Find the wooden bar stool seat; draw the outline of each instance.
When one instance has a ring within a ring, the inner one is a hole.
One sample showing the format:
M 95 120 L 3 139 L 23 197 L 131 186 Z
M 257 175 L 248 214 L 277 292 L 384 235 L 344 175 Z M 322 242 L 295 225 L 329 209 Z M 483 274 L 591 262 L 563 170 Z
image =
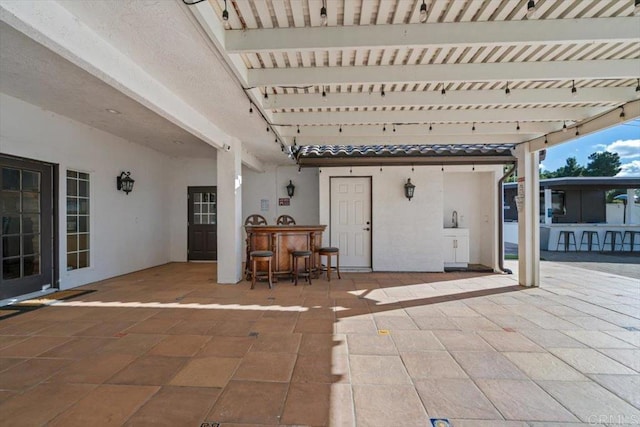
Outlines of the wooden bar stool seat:
M 312 252 L 307 250 L 295 250 L 291 252 L 292 260 L 292 280 L 294 280 L 294 285 L 297 286 L 299 277 L 303 277 L 307 279 L 310 285 L 312 284 L 311 279 L 311 260 Z M 299 262 L 300 258 L 304 260 L 304 269 L 301 273 L 299 270 Z
M 320 257 L 320 262 L 322 256 L 327 256 L 327 264 L 324 270 L 327 274 L 327 280 L 330 281 L 331 279 L 331 270 L 334 269 L 337 273 L 339 279 L 341 279 L 339 268 L 339 248 L 335 247 L 322 247 L 317 250 Z M 336 256 L 336 266 L 334 267 L 331 266 L 331 260 L 332 256 Z M 322 265 L 320 268 L 321 272 L 323 270 Z
M 251 251 L 250 255 L 252 266 L 252 280 L 251 289 L 254 289 L 255 283 L 258 278 L 262 278 L 267 278 L 270 290 L 273 287 L 272 282 L 272 265 L 273 251 Z M 267 272 L 263 273 L 258 277 L 257 264 L 259 262 L 268 262 L 268 267 Z

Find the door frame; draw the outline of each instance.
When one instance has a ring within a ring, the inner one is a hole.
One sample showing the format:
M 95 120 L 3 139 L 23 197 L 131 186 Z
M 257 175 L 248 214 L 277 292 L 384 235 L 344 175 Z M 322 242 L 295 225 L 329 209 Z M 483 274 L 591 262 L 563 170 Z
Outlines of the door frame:
M 51 169 L 50 189 L 51 199 L 51 216 L 50 220 L 51 234 L 51 241 L 47 244 L 41 241 L 41 250 L 47 246 L 51 252 L 51 282 L 50 284 L 52 289 L 60 289 L 60 235 L 59 198 L 61 185 L 59 179 L 59 164 L 35 159 L 3 153 L 0 153 L 0 156 L 10 161 L 29 163 L 50 167 Z
M 370 247 L 369 262 L 371 270 L 375 272 L 373 265 L 373 251 L 374 233 L 373 210 L 373 179 L 372 175 L 359 175 L 355 176 L 351 175 L 347 176 L 339 175 L 334 176 L 329 176 L 329 181 L 329 245 L 333 245 L 332 238 L 332 183 L 334 178 L 338 179 L 351 178 L 368 178 L 370 187 L 369 196 L 370 203 L 369 204 L 370 230 Z

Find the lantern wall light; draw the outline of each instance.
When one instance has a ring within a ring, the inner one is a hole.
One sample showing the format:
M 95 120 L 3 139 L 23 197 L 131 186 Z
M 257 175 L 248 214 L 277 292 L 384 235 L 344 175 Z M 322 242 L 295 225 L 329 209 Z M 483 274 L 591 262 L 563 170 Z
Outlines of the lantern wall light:
M 130 172 L 122 172 L 117 178 L 117 190 L 124 191 L 128 195 L 132 190 L 135 182 L 130 176 Z
M 415 189 L 415 185 L 411 183 L 411 181 L 409 177 L 404 185 L 404 188 L 405 196 L 409 201 L 413 198 Z
M 288 196 L 291 197 L 293 197 L 294 196 L 295 186 L 292 182 L 291 179 L 289 183 L 286 187 Z

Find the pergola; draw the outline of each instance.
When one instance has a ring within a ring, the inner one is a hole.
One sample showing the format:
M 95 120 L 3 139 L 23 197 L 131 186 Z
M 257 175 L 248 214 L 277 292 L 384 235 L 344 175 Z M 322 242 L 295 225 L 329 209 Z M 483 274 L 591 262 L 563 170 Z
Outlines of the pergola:
M 538 167 L 540 150 L 640 116 L 640 20 L 637 0 L 179 0 L 160 2 L 1 2 L 0 13 L 7 54 L 4 59 L 3 92 L 174 156 L 198 157 L 206 149 L 217 149 L 219 202 L 230 207 L 219 215 L 219 238 L 233 246 L 219 258 L 219 282 L 232 283 L 239 277 L 241 258 L 241 202 L 237 193 L 242 164 L 258 171 L 267 163 L 294 164 L 291 147 L 313 145 L 335 146 L 386 145 L 462 145 L 510 147 L 509 161 L 517 158 L 520 195 L 520 281 L 522 285 L 538 286 Z M 25 36 L 59 56 L 36 60 L 28 55 L 35 48 L 23 40 Z M 128 121 L 109 113 L 104 100 L 138 116 Z M 172 124 L 171 132 L 154 122 L 159 117 Z M 92 76 L 79 84 L 78 68 Z

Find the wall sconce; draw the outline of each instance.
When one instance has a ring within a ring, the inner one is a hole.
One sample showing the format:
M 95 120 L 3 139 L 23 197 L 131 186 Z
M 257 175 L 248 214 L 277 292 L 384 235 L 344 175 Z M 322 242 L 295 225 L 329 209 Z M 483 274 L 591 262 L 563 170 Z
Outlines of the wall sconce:
M 291 197 L 293 197 L 294 196 L 295 186 L 292 182 L 291 179 L 289 183 L 286 187 L 288 196 Z
M 128 172 L 122 172 L 117 178 L 117 190 L 119 190 L 124 191 L 128 196 L 128 193 L 132 191 L 133 187 L 135 181 L 130 177 L 130 172 L 126 171 Z
M 411 182 L 409 177 L 404 185 L 404 189 L 405 195 L 408 198 L 409 202 L 414 195 L 415 186 Z

